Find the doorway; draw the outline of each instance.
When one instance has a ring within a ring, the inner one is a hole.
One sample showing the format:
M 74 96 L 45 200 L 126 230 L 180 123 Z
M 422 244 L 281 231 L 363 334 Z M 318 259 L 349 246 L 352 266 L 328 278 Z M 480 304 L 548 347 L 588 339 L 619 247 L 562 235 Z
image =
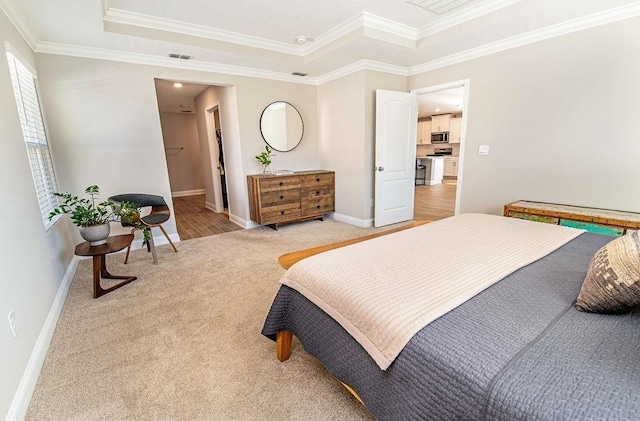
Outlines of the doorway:
M 460 189 L 462 181 L 462 166 L 464 151 L 464 135 L 466 131 L 467 103 L 469 80 L 464 80 L 431 87 L 413 90 L 418 96 L 418 130 L 416 142 L 416 175 L 414 195 L 414 220 L 437 220 L 458 214 Z
M 203 106 L 208 90 L 218 88 L 200 84 L 178 82 L 156 79 L 155 82 L 168 172 L 177 231 L 182 241 L 243 229 L 229 220 L 227 192 L 223 147 L 224 132 L 221 122 L 221 104 L 217 102 L 211 105 Z

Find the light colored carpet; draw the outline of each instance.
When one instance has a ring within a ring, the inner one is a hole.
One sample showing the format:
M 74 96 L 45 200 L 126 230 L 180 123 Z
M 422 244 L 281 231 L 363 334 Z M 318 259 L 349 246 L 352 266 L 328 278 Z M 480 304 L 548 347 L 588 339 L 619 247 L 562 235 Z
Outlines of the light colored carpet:
M 260 334 L 263 322 L 278 288 L 278 281 L 284 270 L 277 265 L 277 257 L 283 253 L 369 234 L 374 231 L 329 220 L 287 225 L 275 231 L 265 227 L 185 241 L 178 244 L 179 253 L 173 253 L 169 246 L 158 247 L 159 265 L 153 266 L 151 255 L 143 251 L 133 252 L 128 265 L 122 265 L 123 254 L 107 256 L 107 267 L 112 274 L 137 275 L 139 279 L 98 299 L 92 299 L 91 260 L 81 261 L 66 301 L 26 418 L 30 420 L 140 420 L 372 420 L 371 415 L 294 339 L 291 358 L 282 364 L 276 360 L 274 343 Z

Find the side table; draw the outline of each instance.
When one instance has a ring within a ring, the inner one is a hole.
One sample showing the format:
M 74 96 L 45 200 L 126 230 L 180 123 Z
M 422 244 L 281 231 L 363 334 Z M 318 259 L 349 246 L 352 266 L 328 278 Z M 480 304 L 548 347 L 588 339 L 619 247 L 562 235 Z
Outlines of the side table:
M 111 275 L 106 268 L 106 256 L 107 254 L 119 251 L 129 246 L 134 238 L 133 234 L 112 236 L 107 238 L 107 243 L 97 246 L 90 246 L 88 242 L 84 242 L 76 246 L 75 254 L 79 256 L 91 256 L 93 259 L 93 299 L 97 298 L 124 285 L 137 279 L 135 276 L 129 276 Z M 118 284 L 105 289 L 101 287 L 100 282 L 101 278 L 110 279 L 123 279 L 124 281 Z

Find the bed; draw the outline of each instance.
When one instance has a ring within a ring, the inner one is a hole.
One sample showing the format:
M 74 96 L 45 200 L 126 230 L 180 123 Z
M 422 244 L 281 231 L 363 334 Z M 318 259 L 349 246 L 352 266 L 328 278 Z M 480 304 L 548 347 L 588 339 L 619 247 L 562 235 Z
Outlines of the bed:
M 298 338 L 305 350 L 320 360 L 332 375 L 355 391 L 369 411 L 379 420 L 477 420 L 541 420 L 638 419 L 640 411 L 640 310 L 615 315 L 606 315 L 581 312 L 575 309 L 575 301 L 594 253 L 610 241 L 612 237 L 584 232 L 578 234 L 542 257 L 534 259 L 433 320 L 415 333 L 385 369 L 347 329 L 318 305 L 290 286 L 281 285 L 261 332 L 272 340 L 288 331 Z M 372 241 L 403 243 L 408 252 L 421 244 L 413 244 L 398 232 Z M 455 249 L 467 238 L 463 232 L 451 236 L 444 250 Z M 323 254 L 330 262 L 339 257 L 340 250 L 336 250 Z M 363 246 L 356 244 L 342 249 L 348 251 Z M 532 227 L 545 225 L 521 220 Z M 408 230 L 416 238 L 419 227 Z M 463 262 L 466 256 L 460 255 L 458 261 Z

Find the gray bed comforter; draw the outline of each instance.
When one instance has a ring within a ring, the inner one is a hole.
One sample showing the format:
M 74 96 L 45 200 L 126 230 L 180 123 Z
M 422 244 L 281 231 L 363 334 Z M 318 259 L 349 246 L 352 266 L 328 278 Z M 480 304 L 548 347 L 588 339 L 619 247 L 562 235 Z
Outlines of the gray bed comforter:
M 351 386 L 360 395 L 369 411 L 379 420 L 539 420 L 640 419 L 640 312 L 617 316 L 580 313 L 573 307 L 590 260 L 596 250 L 613 238 L 585 233 L 544 258 L 517 271 L 429 325 L 416 334 L 388 369 L 383 372 L 354 339 L 336 322 L 295 290 L 281 286 L 265 322 L 262 334 L 274 340 L 276 331 L 288 330 L 298 337 L 306 350 L 320 360 L 332 375 Z

